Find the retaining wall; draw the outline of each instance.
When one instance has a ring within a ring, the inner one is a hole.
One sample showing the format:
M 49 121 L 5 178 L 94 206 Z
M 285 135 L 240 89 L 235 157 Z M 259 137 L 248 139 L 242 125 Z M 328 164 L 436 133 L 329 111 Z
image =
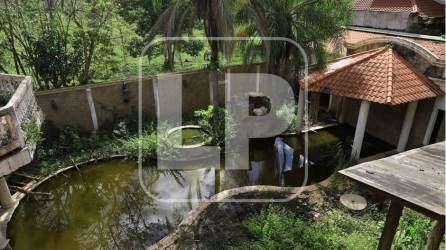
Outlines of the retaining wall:
M 36 97 L 38 104 L 45 115 L 45 120 L 49 122 L 55 127 L 60 128 L 70 124 L 74 124 L 87 131 L 93 130 L 96 126 L 101 126 L 112 120 L 116 115 L 125 116 L 138 111 L 138 79 L 130 79 L 126 80 L 112 81 L 101 83 L 37 92 Z M 183 109 L 183 114 L 190 114 L 195 110 L 206 107 L 210 104 L 209 73 L 205 70 L 196 70 L 198 71 L 181 72 L 183 83 L 182 95 Z M 227 67 L 223 70 L 219 76 L 219 83 L 218 96 L 220 104 L 223 105 L 225 96 L 224 74 L 229 71 L 233 73 L 255 73 L 258 69 L 263 73 L 264 67 L 260 64 L 255 64 L 251 65 L 239 65 Z M 153 78 L 144 78 L 142 82 L 142 107 L 144 116 L 156 116 L 153 82 Z

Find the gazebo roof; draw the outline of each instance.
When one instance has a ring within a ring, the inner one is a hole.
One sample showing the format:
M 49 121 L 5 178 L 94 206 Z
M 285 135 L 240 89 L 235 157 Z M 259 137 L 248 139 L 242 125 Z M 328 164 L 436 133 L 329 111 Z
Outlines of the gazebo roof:
M 434 83 L 418 70 L 395 52 L 392 48 L 380 48 L 339 59 L 328 64 L 326 68 L 315 72 L 308 76 L 308 91 L 328 93 L 335 95 L 390 105 L 395 105 L 433 97 L 440 96 L 444 94 L 440 87 Z M 304 81 L 300 80 L 300 87 L 304 89 Z

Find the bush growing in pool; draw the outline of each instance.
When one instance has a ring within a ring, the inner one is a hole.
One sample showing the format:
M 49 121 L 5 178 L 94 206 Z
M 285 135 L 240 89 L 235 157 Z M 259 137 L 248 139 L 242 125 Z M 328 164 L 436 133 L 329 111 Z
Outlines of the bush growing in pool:
M 277 117 L 278 117 L 285 120 L 288 124 L 290 124 L 287 130 L 289 132 L 295 132 L 297 128 L 297 106 L 292 104 L 283 104 L 276 112 Z
M 225 140 L 229 140 L 235 137 L 237 133 L 236 125 L 232 118 L 228 113 L 226 109 L 222 108 L 215 108 L 211 105 L 206 109 L 198 110 L 194 112 L 194 116 L 197 120 L 198 125 L 209 132 L 212 137 L 210 144 L 214 146 L 219 146 L 223 147 L 225 143 Z M 227 133 L 227 138 L 225 133 Z

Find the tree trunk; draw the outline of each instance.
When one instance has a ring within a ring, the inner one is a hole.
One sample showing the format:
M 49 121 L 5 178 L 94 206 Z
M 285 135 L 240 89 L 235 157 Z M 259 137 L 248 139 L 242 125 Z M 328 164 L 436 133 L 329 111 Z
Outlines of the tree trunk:
M 8 72 L 0 63 L 0 71 L 1 71 L 7 74 Z
M 209 74 L 209 81 L 211 93 L 210 92 L 211 101 L 211 105 L 213 105 L 216 109 L 219 105 L 218 104 L 218 73 L 217 69 L 213 68 L 211 68 Z
M 219 48 L 219 41 L 215 40 L 208 40 L 210 45 L 211 53 L 211 58 L 210 73 L 209 77 L 210 85 L 212 91 L 211 96 L 211 103 L 216 109 L 218 106 L 218 78 L 219 60 L 218 56 Z M 209 8 L 207 20 L 207 27 L 205 27 L 207 37 L 218 37 L 218 27 L 215 18 L 217 14 L 216 13 L 218 6 L 214 5 L 216 1 L 208 1 L 208 8 Z
M 166 69 L 170 71 L 173 71 L 174 69 L 174 53 L 173 49 L 172 42 L 168 41 L 165 42 L 164 51 L 164 59 L 165 57 L 164 65 L 164 69 Z
M 88 48 L 84 49 L 87 51 L 85 61 L 84 67 L 80 81 L 81 84 L 88 84 L 91 80 L 91 64 L 92 64 L 95 47 L 95 42 L 92 40 L 91 40 Z

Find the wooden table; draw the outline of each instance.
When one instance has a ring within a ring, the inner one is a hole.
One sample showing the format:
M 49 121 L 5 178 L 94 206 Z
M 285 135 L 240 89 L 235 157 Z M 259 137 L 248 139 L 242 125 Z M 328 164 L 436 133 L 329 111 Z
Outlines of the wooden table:
M 429 237 L 426 248 L 430 250 L 438 249 L 444 234 L 445 228 L 445 142 L 441 142 L 435 144 L 408 151 L 385 158 L 360 164 L 341 171 L 340 173 L 354 180 L 366 185 L 374 191 L 379 192 L 392 201 L 388 212 L 386 222 L 381 237 L 378 249 L 391 249 L 392 242 L 404 207 L 408 207 L 425 215 L 436 220 L 434 227 Z

